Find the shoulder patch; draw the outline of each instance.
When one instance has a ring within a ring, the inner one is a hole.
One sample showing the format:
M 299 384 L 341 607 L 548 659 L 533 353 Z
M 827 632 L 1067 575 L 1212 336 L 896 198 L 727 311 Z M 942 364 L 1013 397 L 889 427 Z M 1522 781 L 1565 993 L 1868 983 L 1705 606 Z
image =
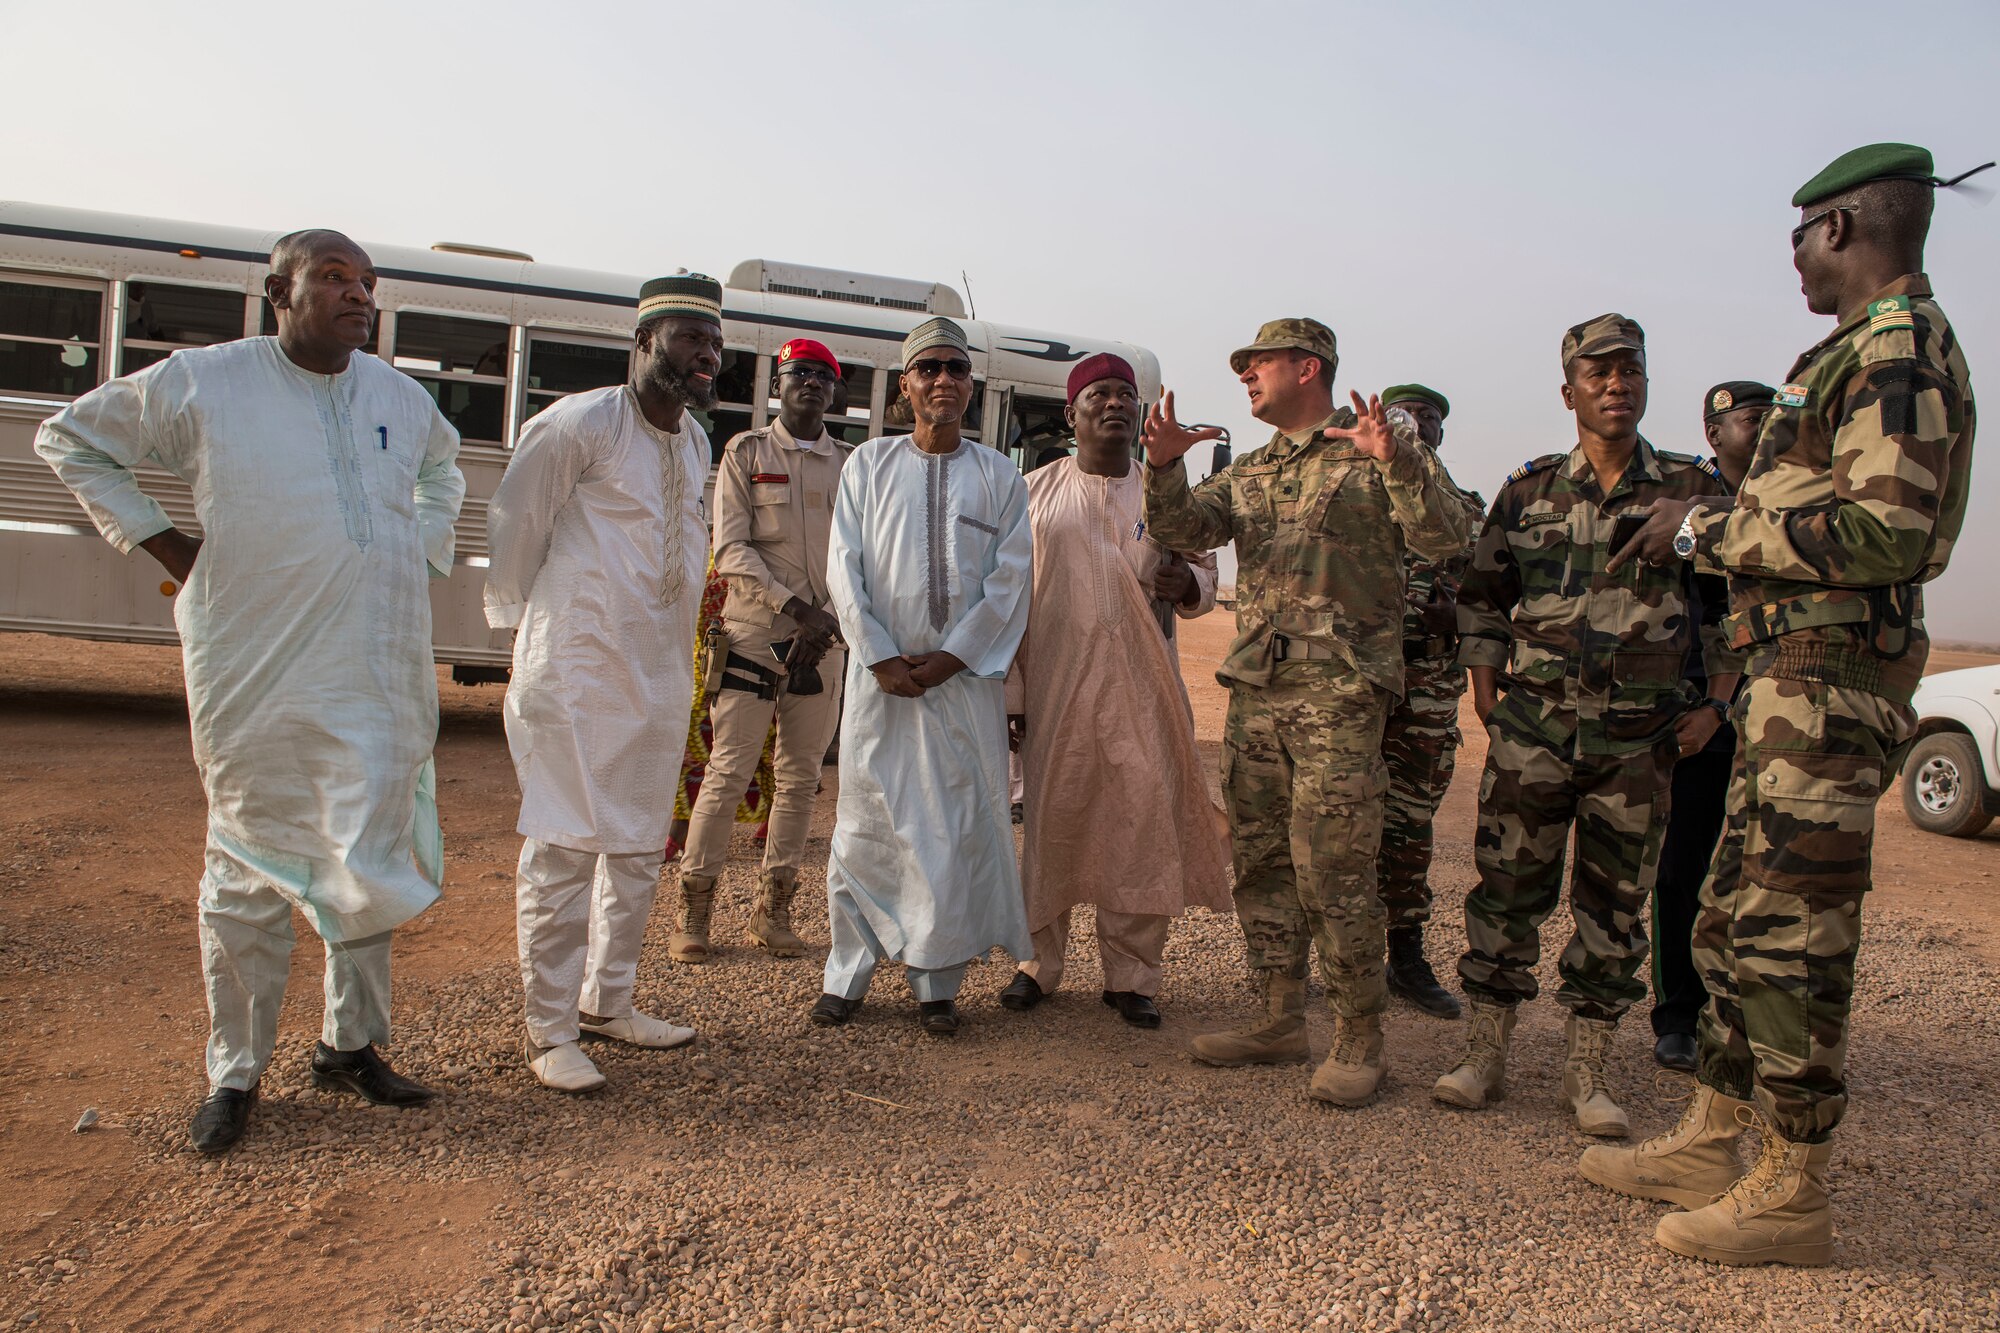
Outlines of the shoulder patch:
M 1720 479 L 1722 474 L 1715 459 L 1711 457 L 1700 457 L 1695 460 L 1696 466 L 1711 476 Z
M 1654 452 L 1655 456 L 1666 461 L 1690 467 L 1701 467 L 1703 460 L 1692 454 L 1655 447 Z
M 1878 333 L 1893 329 L 1914 329 L 1914 317 L 1910 300 L 1906 295 L 1881 298 L 1868 305 L 1869 329 L 1870 333 Z
M 1512 484 L 1521 480 L 1536 472 L 1560 463 L 1568 455 L 1560 453 L 1551 453 L 1525 462 L 1508 475 L 1504 484 Z

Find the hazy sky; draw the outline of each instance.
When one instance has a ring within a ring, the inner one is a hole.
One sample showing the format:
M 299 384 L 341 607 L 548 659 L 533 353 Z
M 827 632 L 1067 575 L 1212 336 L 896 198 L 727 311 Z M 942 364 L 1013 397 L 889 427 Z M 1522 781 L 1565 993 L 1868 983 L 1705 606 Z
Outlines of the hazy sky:
M 475 241 L 528 250 L 543 260 L 637 274 L 685 266 L 721 275 L 751 256 L 958 282 L 964 269 L 982 318 L 1132 341 L 1154 349 L 1187 417 L 1230 425 L 1241 447 L 1264 439 L 1224 361 L 1266 318 L 1312 314 L 1339 334 L 1341 388 L 1422 379 L 1452 398 L 1444 455 L 1461 481 L 1486 493 L 1519 461 L 1575 443 L 1558 393 L 1563 327 L 1614 308 L 1646 326 L 1653 388 L 1644 432 L 1661 447 L 1700 450 L 1699 396 L 1720 379 L 1781 377 L 1832 324 L 1806 312 L 1789 259 L 1790 193 L 1842 150 L 1885 138 L 1929 146 L 1947 175 L 2000 155 L 2000 4 L 1573 5 L 1178 3 L 674 4 L 34 4 L 0 0 L 10 50 L 4 194 L 22 200 L 258 227 L 334 226 L 373 242 Z M 2000 208 L 1941 194 L 1927 265 L 1980 383 L 2000 351 Z M 1934 635 L 2000 640 L 1995 466 L 1976 468 L 1972 516 L 1950 573 L 1929 592 Z

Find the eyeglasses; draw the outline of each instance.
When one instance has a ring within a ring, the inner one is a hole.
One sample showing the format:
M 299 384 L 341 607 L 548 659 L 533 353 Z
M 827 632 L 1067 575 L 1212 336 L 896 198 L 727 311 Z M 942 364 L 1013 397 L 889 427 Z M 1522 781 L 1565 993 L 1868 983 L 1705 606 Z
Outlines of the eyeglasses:
M 781 369 L 780 373 L 790 375 L 800 380 L 811 382 L 831 383 L 837 378 L 831 370 L 816 364 L 794 362 L 788 364 Z
M 945 360 L 926 358 L 911 363 L 906 370 L 924 380 L 934 380 L 942 374 L 948 374 L 953 380 L 964 380 L 969 378 L 973 367 L 969 360 L 958 358 Z
M 1806 234 L 1814 224 L 1831 215 L 1840 212 L 1853 213 L 1858 211 L 1857 206 L 1832 206 L 1805 219 L 1791 231 L 1791 244 L 1794 251 L 1800 246 Z

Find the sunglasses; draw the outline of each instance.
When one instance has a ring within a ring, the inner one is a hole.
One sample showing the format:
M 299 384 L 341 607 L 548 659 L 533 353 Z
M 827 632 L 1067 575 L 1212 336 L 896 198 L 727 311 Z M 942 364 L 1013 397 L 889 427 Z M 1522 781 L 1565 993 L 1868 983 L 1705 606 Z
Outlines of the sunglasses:
M 915 361 L 908 366 L 906 370 L 923 380 L 935 380 L 942 374 L 947 374 L 954 380 L 965 380 L 971 375 L 972 365 L 970 361 L 962 358 L 944 359 L 925 358 Z
M 1838 212 L 1854 213 L 1859 210 L 1854 206 L 1833 206 L 1805 219 L 1791 231 L 1791 244 L 1794 251 L 1799 247 L 1810 228 L 1816 223 Z
M 831 383 L 838 377 L 829 369 L 815 364 L 791 363 L 783 367 L 780 373 L 792 376 L 797 379 L 812 382 Z

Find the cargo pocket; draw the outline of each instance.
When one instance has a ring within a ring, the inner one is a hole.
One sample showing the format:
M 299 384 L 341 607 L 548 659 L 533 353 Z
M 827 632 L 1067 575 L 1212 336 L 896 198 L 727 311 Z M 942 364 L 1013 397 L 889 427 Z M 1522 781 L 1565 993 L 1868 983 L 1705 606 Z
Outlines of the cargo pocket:
M 751 491 L 753 538 L 760 541 L 774 541 L 784 536 L 790 498 L 790 487 L 787 482 L 773 483 L 753 483 Z
M 1749 816 L 1744 855 L 1744 875 L 1752 882 L 1767 889 L 1815 897 L 1857 893 L 1869 888 L 1875 806 L 1883 787 L 1884 762 L 1877 756 L 1763 749 L 1753 752 Z
M 1684 656 L 1679 651 L 1615 651 L 1612 658 L 1610 690 L 1603 724 L 1606 741 L 1624 746 L 1648 745 L 1656 741 L 1686 707 L 1683 686 Z

